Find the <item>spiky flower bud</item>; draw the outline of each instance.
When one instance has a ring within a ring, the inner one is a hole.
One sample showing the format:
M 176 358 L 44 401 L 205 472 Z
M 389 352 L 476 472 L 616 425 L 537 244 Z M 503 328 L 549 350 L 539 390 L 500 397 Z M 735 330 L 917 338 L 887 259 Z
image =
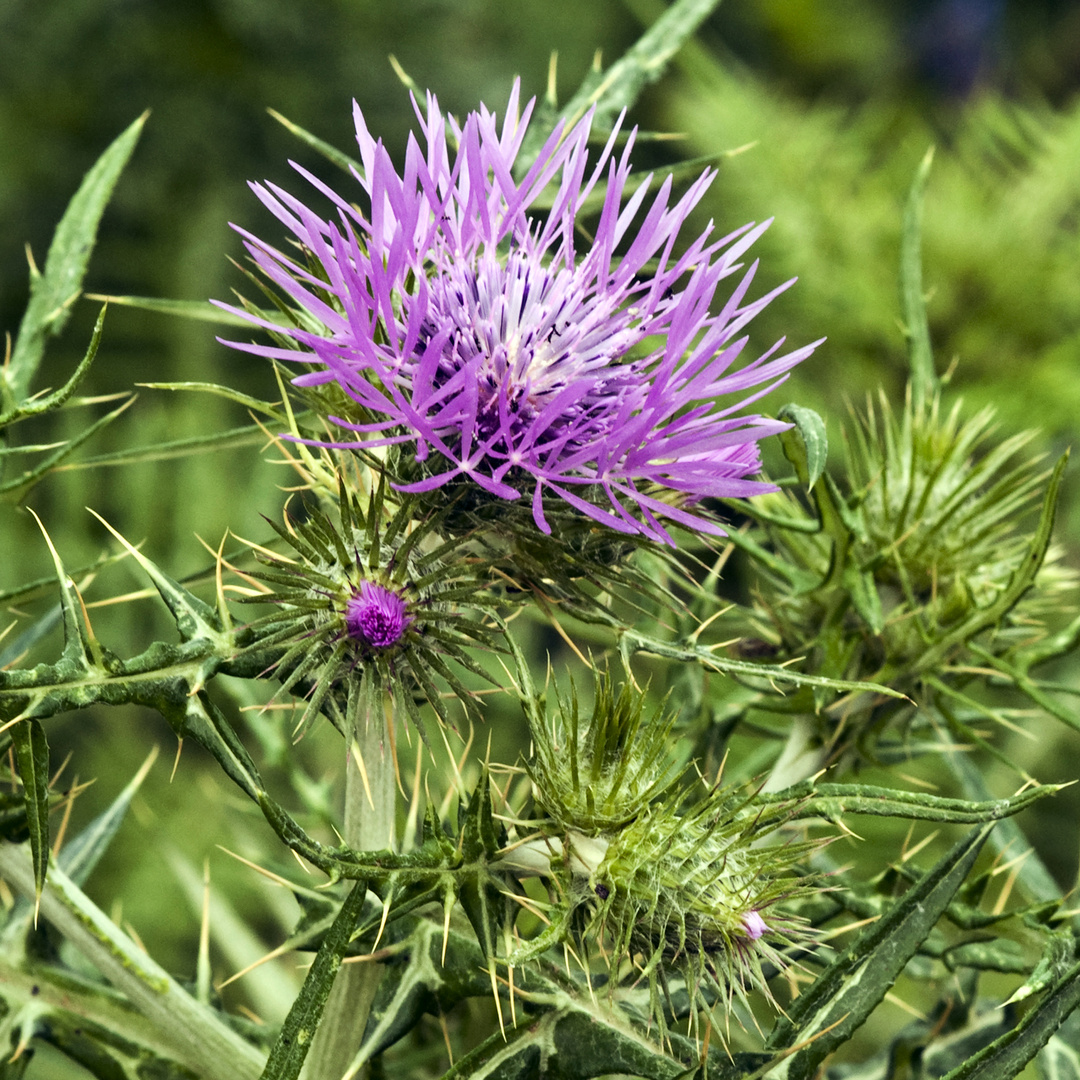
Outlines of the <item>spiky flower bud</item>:
M 774 644 L 777 660 L 794 660 L 807 672 L 832 678 L 882 682 L 924 704 L 951 692 L 941 681 L 990 657 L 1014 656 L 1013 663 L 1024 666 L 1020 650 L 1037 648 L 1048 632 L 1044 620 L 1048 608 L 1061 614 L 1065 591 L 1075 587 L 1074 576 L 1055 567 L 1047 555 L 1059 470 L 1052 474 L 1034 458 L 1022 456 L 1030 433 L 995 441 L 989 409 L 964 421 L 958 405 L 946 412 L 938 394 L 918 405 L 909 398 L 900 416 L 885 401 L 869 408 L 847 435 L 847 476 L 836 482 L 824 476 L 806 504 L 792 493 L 770 494 L 744 504 L 747 515 L 758 518 L 760 530 L 732 540 L 747 545 L 759 574 L 749 634 Z M 804 704 L 833 759 L 849 750 L 876 755 L 884 729 L 897 717 L 907 726 L 921 718 L 906 702 L 865 696 L 846 703 L 841 728 L 807 691 Z M 824 763 L 811 755 L 805 776 Z M 793 713 L 790 699 L 780 711 Z
M 550 723 L 533 707 L 530 717 L 536 754 L 528 764 L 537 808 L 547 816 L 535 824 L 552 859 L 547 875 L 558 881 L 557 894 L 572 901 L 565 925 L 587 950 L 591 942 L 616 977 L 626 963 L 646 974 L 654 990 L 681 976 L 690 995 L 741 994 L 752 985 L 769 996 L 763 965 L 786 968 L 785 950 L 806 936 L 798 920 L 783 912 L 780 901 L 813 887 L 793 872 L 816 843 L 769 841 L 790 810 L 777 801 L 759 804 L 754 795 L 717 786 L 695 796 L 685 770 L 677 768 L 668 755 L 672 718 L 644 712 L 644 695 L 624 686 L 617 694 L 606 676 L 599 677 L 592 718 L 583 721 L 576 697 L 560 701 L 560 714 Z M 524 867 L 527 853 L 517 853 Z
M 445 723 L 452 723 L 436 683 L 446 682 L 466 710 L 475 709 L 472 696 L 446 663 L 448 658 L 481 675 L 485 675 L 467 649 L 497 647 L 497 632 L 476 616 L 494 603 L 474 562 L 457 551 L 466 541 L 443 541 L 437 531 L 437 516 L 417 521 L 411 501 L 391 506 L 384 482 L 365 501 L 342 485 L 336 512 L 314 505 L 306 507 L 306 518 L 274 527 L 294 555 L 256 551 L 269 568 L 257 575 L 273 587 L 253 600 L 273 604 L 275 611 L 249 625 L 250 651 L 273 653 L 270 670 L 282 680 L 283 692 L 300 691 L 308 698 L 298 729 L 304 727 L 321 710 L 347 734 L 347 713 L 359 708 L 360 697 L 390 691 L 416 723 L 421 723 L 415 693 L 428 700 Z

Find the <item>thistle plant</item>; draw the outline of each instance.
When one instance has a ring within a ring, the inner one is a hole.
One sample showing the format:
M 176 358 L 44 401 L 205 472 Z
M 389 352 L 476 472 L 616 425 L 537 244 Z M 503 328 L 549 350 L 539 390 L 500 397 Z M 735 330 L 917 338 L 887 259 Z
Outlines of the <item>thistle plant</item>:
M 816 845 L 783 838 L 780 825 L 799 814 L 799 800 L 761 804 L 752 793 L 723 788 L 718 782 L 698 793 L 670 758 L 673 718 L 658 712 L 646 717 L 644 696 L 624 684 L 616 697 L 608 677 L 599 677 L 591 718 L 582 718 L 576 695 L 559 703 L 559 715 L 551 725 L 537 712 L 535 692 L 524 693 L 536 755 L 528 768 L 540 817 L 535 824 L 540 836 L 508 857 L 524 870 L 545 851 L 563 925 L 555 922 L 525 952 L 533 955 L 551 939 L 573 934 L 577 950 L 602 956 L 611 994 L 628 972 L 630 984 L 648 978 L 651 1012 L 662 1032 L 671 1006 L 669 979 L 677 972 L 692 1002 L 707 1010 L 711 1001 L 725 1000 L 728 1009 L 752 987 L 771 999 L 763 963 L 775 973 L 788 967 L 785 957 L 803 937 L 801 924 L 777 909 L 778 901 L 816 892 L 816 884 L 793 873 Z M 529 687 L 528 669 L 522 669 L 523 685 Z
M 988 765 L 1012 759 L 1000 728 L 1078 722 L 1044 665 L 1070 658 L 1080 629 L 1067 604 L 1072 579 L 1048 555 L 1064 462 L 1049 470 L 950 395 L 933 362 L 921 278 L 920 213 L 930 162 L 918 172 L 904 219 L 901 280 L 911 379 L 902 405 L 876 398 L 847 431 L 845 467 L 831 471 L 824 422 L 806 407 L 763 400 L 817 345 L 752 344 L 755 320 L 788 286 L 758 292 L 748 254 L 765 226 L 690 224 L 723 174 L 700 163 L 635 173 L 642 138 L 625 114 L 713 5 L 677 0 L 621 61 L 590 78 L 567 105 L 509 99 L 455 119 L 413 87 L 419 131 L 397 164 L 356 107 L 358 161 L 292 127 L 345 173 L 341 186 L 301 169 L 322 211 L 274 184 L 254 185 L 289 245 L 243 233 L 253 294 L 229 304 L 170 305 L 169 311 L 221 323 L 239 361 L 265 364 L 277 390 L 262 398 L 208 382 L 167 387 L 213 394 L 254 414 L 248 428 L 164 448 L 174 454 L 261 440 L 291 472 L 272 517 L 242 511 L 202 572 L 178 580 L 102 513 L 91 526 L 111 547 L 91 565 L 68 569 L 72 537 L 50 535 L 54 504 L 37 504 L 51 578 L 8 587 L 11 628 L 0 630 L 0 1038 L 9 1044 L 0 1076 L 40 1077 L 58 1061 L 71 1077 L 332 1080 L 386 1074 L 457 1077 L 834 1078 L 922 1075 L 1008 1080 L 1035 1058 L 1046 1077 L 1072 1076 L 1080 1045 L 1068 1016 L 1080 1001 L 1074 912 L 1013 818 L 1063 786 L 1026 775 L 1011 795 Z M 297 905 L 286 920 L 247 927 L 230 900 L 177 857 L 176 879 L 205 909 L 190 985 L 165 970 L 83 890 L 107 853 L 128 843 L 122 826 L 155 757 L 97 815 L 81 819 L 82 786 L 59 781 L 49 749 L 66 713 L 96 716 L 111 747 L 125 705 L 162 716 L 181 746 L 198 744 L 233 791 L 228 814 L 215 815 L 204 785 L 189 806 Z M 141 120 L 105 152 L 65 214 L 0 379 L 1 466 L 38 461 L 0 484 L 10 502 L 30 501 L 119 410 L 103 413 L 61 444 L 22 434 L 100 404 L 75 392 L 108 337 L 102 312 L 84 361 L 59 391 L 32 393 L 46 346 L 81 287 L 99 218 L 141 130 Z M 176 634 L 146 641 L 147 619 L 109 620 L 150 595 L 161 601 Z M 140 576 L 139 590 L 101 585 L 126 565 Z M 791 466 L 763 475 L 764 439 Z M 301 972 L 273 964 L 295 953 Z M 918 1018 L 898 1023 L 894 1001 Z

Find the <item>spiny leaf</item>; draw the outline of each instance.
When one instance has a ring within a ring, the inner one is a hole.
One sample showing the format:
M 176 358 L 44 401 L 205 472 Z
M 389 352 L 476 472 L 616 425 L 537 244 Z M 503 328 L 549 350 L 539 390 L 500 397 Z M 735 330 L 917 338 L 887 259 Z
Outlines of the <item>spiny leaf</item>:
M 806 1048 L 785 1059 L 769 1074 L 780 1080 L 801 1080 L 813 1076 L 826 1056 L 849 1039 L 881 1001 L 897 977 L 937 923 L 970 870 L 992 826 L 974 830 L 892 906 L 889 912 L 861 933 L 857 939 L 790 1007 L 788 1017 L 778 1023 L 767 1043 L 767 1049 L 779 1049 L 796 1041 L 812 1040 Z
M 593 71 L 562 112 L 569 124 L 573 124 L 592 107 L 596 106 L 595 123 L 601 129 L 610 128 L 619 113 L 631 106 L 645 87 L 660 78 L 672 57 L 718 4 L 720 0 L 676 0 L 641 38 L 614 64 L 605 72 Z M 516 164 L 519 169 L 526 169 L 535 159 L 552 127 L 536 123 L 530 129 L 518 155 Z
M 26 397 L 30 383 L 41 361 L 47 336 L 57 336 L 66 324 L 72 303 L 78 296 L 96 237 L 99 222 L 116 183 L 136 144 L 148 114 L 143 114 L 115 140 L 89 171 L 67 208 L 54 234 L 43 272 L 32 277 L 30 301 L 20 326 L 9 364 L 0 375 L 0 388 L 5 383 L 12 402 L 0 400 L 0 410 L 7 411 L 11 404 L 20 405 Z M 0 399 L 9 396 L 0 390 Z
M 53 865 L 41 897 L 41 914 L 150 1020 L 166 1055 L 204 1080 L 255 1080 L 263 1068 L 263 1054 L 229 1027 L 216 1011 L 200 1004 L 126 935 L 67 877 L 59 866 Z M 33 874 L 24 849 L 14 845 L 0 843 L 0 873 L 13 888 L 29 898 L 34 892 Z
M 128 541 L 95 511 L 89 510 L 123 546 L 148 575 L 173 615 L 183 641 L 187 642 L 198 636 L 216 641 L 223 636 L 220 617 L 216 610 L 196 597 L 165 573 Z
M 51 410 L 58 408 L 71 398 L 96 357 L 102 333 L 106 308 L 103 307 L 99 315 L 86 353 L 74 372 L 65 384 L 55 391 L 27 402 L 16 403 L 9 412 L 0 416 L 0 429 L 11 422 L 42 414 Z
M 101 417 L 70 440 L 62 444 L 51 454 L 32 469 L 26 471 L 20 476 L 0 485 L 0 501 L 19 503 L 51 472 L 55 470 L 81 445 L 103 428 L 115 420 L 135 402 L 136 398 L 132 394 L 120 406 Z
M 484 958 L 475 941 L 452 930 L 447 931 L 447 940 L 444 947 L 444 928 L 432 920 L 420 919 L 408 939 L 397 946 L 398 962 L 388 966 L 388 976 L 380 983 L 360 1048 L 350 1065 L 351 1069 L 358 1070 L 377 1055 L 414 1030 L 424 1012 L 447 1011 L 466 997 L 481 998 L 490 995 L 490 983 L 484 972 Z M 404 965 L 400 961 L 400 952 L 408 952 Z
M 709 1054 L 707 1070 L 695 1071 L 687 1066 L 689 1061 L 700 1066 L 700 1049 L 688 1039 L 672 1032 L 665 1038 L 670 1053 L 634 1029 L 615 1012 L 595 1003 L 588 1007 L 565 994 L 529 995 L 528 1001 L 541 1000 L 552 1005 L 538 1019 L 533 1015 L 521 1019 L 518 1025 L 502 1034 L 497 1032 L 456 1062 L 441 1080 L 498 1080 L 542 1076 L 547 1080 L 585 1080 L 614 1074 L 656 1080 L 677 1080 L 694 1075 L 708 1076 L 712 1080 L 734 1080 L 770 1063 L 771 1058 L 760 1054 L 737 1053 L 730 1057 L 714 1045 Z
M 324 939 L 301 990 L 285 1021 L 278 1039 L 271 1052 L 260 1080 L 296 1080 L 309 1050 L 339 968 L 362 912 L 367 889 L 363 881 L 354 885 Z
M 16 754 L 16 764 L 23 787 L 34 877 L 36 899 L 40 899 L 48 869 L 50 849 L 49 840 L 49 751 L 44 729 L 37 720 L 25 720 L 16 724 L 11 732 Z
M 61 661 L 74 666 L 79 672 L 89 672 L 95 668 L 95 650 L 75 583 L 67 573 L 44 525 L 34 511 L 29 510 L 42 532 L 52 558 L 61 595 L 61 609 L 64 631 L 64 649 Z
M 1061 976 L 1035 1007 L 1031 1009 L 1013 1029 L 947 1074 L 944 1080 L 1013 1080 L 1048 1041 L 1064 1020 L 1080 1003 L 1080 963 L 1076 963 Z

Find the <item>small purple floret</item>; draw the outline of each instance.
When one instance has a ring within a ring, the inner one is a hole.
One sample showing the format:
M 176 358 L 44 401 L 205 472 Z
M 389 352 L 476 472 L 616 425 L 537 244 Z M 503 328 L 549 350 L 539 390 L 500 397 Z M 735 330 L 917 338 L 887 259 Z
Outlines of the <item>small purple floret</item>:
M 632 178 L 633 131 L 617 151 L 618 123 L 598 155 L 590 149 L 592 111 L 570 128 L 558 125 L 520 180 L 513 178 L 534 103 L 520 111 L 516 84 L 501 122 L 483 105 L 460 125 L 442 113 L 433 94 L 417 112 L 423 140 L 411 137 L 400 172 L 355 107 L 362 199 L 339 194 L 302 168 L 297 170 L 335 207 L 325 218 L 276 185 L 252 185 L 257 196 L 303 246 L 305 259 L 295 260 L 243 230 L 248 250 L 261 271 L 311 317 L 307 327 L 287 330 L 295 348 L 232 342 L 235 347 L 271 358 L 312 365 L 295 383 L 310 386 L 334 382 L 357 405 L 353 418 L 329 417 L 344 433 L 321 444 L 339 449 L 410 443 L 427 474 L 404 491 L 432 491 L 454 480 L 466 480 L 498 499 L 529 498 L 536 526 L 548 533 L 544 499 L 555 497 L 608 528 L 673 543 L 661 519 L 722 536 L 723 530 L 696 506 L 704 498 L 742 497 L 777 489 L 759 479 L 759 440 L 789 426 L 763 416 L 736 414 L 779 383 L 815 346 L 783 352 L 780 345 L 744 363 L 745 327 L 789 282 L 756 299 L 748 295 L 757 264 L 741 261 L 768 224 L 748 225 L 717 238 L 711 225 L 690 241 L 679 235 L 717 173 L 708 169 L 678 197 L 669 178 L 653 188 Z M 586 221 L 586 201 L 600 194 L 599 221 Z M 237 309 L 229 309 L 280 334 L 283 329 Z
M 348 600 L 345 611 L 346 630 L 349 636 L 372 648 L 381 649 L 392 647 L 400 641 L 408 627 L 414 620 L 408 612 L 405 600 L 396 593 L 382 586 L 366 581 L 360 584 L 359 591 Z
M 746 934 L 749 939 L 755 941 L 762 937 L 768 930 L 767 926 L 759 912 L 755 910 L 750 910 L 743 918 L 743 928 Z

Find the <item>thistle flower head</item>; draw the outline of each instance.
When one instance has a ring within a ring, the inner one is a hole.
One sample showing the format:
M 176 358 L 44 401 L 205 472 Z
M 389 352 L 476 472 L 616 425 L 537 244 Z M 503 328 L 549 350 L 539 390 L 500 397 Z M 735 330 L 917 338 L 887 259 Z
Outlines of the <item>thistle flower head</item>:
M 447 658 L 482 675 L 483 671 L 470 656 L 471 649 L 497 647 L 497 635 L 476 616 L 493 604 L 470 561 L 460 558 L 455 543 L 436 538 L 434 521 L 415 521 L 409 501 L 391 508 L 382 483 L 366 498 L 351 492 L 343 480 L 338 505 L 334 511 L 315 504 L 305 507 L 303 519 L 273 526 L 291 550 L 289 556 L 256 549 L 267 568 L 256 575 L 271 587 L 253 600 L 274 605 L 274 611 L 248 626 L 249 651 L 273 657 L 270 668 L 282 681 L 283 691 L 301 691 L 308 699 L 298 728 L 304 727 L 320 710 L 348 735 L 350 718 L 384 691 L 393 693 L 411 719 L 421 724 L 415 693 L 427 698 L 444 723 L 453 723 L 436 685 L 446 681 L 466 710 L 475 709 L 472 696 L 446 663 Z
M 260 199 L 297 239 L 308 263 L 304 266 L 246 232 L 246 244 L 256 264 L 293 305 L 296 321 L 285 347 L 230 343 L 269 358 L 307 363 L 311 369 L 294 382 L 343 390 L 330 421 L 342 432 L 324 445 L 347 447 L 404 444 L 414 447 L 415 464 L 400 486 L 408 492 L 429 492 L 463 479 L 496 500 L 528 499 L 536 526 L 550 532 L 544 504 L 554 498 L 612 529 L 672 542 L 661 518 L 696 530 L 723 532 L 698 505 L 703 498 L 749 495 L 772 488 L 758 479 L 758 440 L 785 426 L 758 415 L 735 415 L 779 382 L 814 346 L 781 353 L 778 346 L 739 368 L 747 323 L 782 289 L 748 300 L 756 263 L 726 292 L 721 287 L 765 227 L 749 225 L 716 239 L 711 226 L 688 242 L 679 235 L 716 174 L 707 171 L 677 200 L 669 177 L 650 195 L 650 179 L 631 183 L 632 132 L 616 153 L 618 128 L 590 161 L 591 112 L 573 126 L 558 125 L 527 170 L 518 160 L 533 104 L 521 111 L 515 85 L 502 124 L 483 106 L 460 125 L 443 115 L 433 95 L 418 114 L 423 140 L 410 139 L 401 173 L 356 108 L 361 206 L 300 170 L 336 209 L 327 219 L 273 184 L 253 186 Z M 601 203 L 599 222 L 585 230 L 585 205 L 594 192 Z
M 344 612 L 345 627 L 348 637 L 371 649 L 388 649 L 399 643 L 409 625 L 415 621 L 415 616 L 410 613 L 406 599 L 395 590 L 364 580 L 346 602 Z

